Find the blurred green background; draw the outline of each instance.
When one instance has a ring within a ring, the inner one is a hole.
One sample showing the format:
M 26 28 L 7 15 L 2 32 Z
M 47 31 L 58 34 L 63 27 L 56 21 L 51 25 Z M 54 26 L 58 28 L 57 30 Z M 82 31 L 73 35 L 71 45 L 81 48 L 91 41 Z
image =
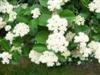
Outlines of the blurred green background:
M 57 67 L 49 68 L 44 65 L 37 65 L 33 63 L 30 62 L 29 59 L 24 58 L 23 57 L 17 65 L 10 65 L 12 64 L 8 65 L 4 65 L 0 64 L 0 75 L 100 75 L 100 65 L 99 64 L 91 63 L 80 65 L 71 64 L 67 64 Z

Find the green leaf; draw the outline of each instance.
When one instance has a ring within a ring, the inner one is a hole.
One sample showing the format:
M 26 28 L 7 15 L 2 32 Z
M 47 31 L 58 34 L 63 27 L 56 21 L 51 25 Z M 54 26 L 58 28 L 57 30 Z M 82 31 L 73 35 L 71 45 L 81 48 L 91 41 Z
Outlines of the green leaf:
M 92 25 L 92 30 L 96 33 L 100 33 L 100 26 L 98 25 Z
M 98 19 L 100 19 L 100 13 L 96 13 L 97 20 Z
M 23 9 L 23 13 L 24 11 L 23 15 L 28 15 L 28 17 L 31 13 L 31 11 L 29 7 L 25 8 L 27 9 Z
M 22 15 L 23 14 L 23 10 L 25 10 L 21 7 L 16 8 L 15 10 L 18 15 Z
M 14 64 L 18 64 L 19 61 L 21 56 L 17 51 L 16 51 L 12 53 L 12 58 L 11 63 Z
M 77 48 L 77 44 L 73 42 L 70 42 L 68 48 L 70 50 L 75 50 Z
M 28 7 L 25 9 L 20 6 L 21 7 L 19 7 L 14 10 L 18 13 L 17 14 L 21 16 L 26 15 L 30 15 L 31 13 L 31 9 L 32 8 Z
M 15 38 L 13 41 L 13 45 L 17 47 L 21 46 L 23 42 L 23 41 L 24 40 L 19 37 Z
M 80 14 L 78 15 L 80 15 L 85 18 L 85 19 L 89 17 L 89 11 L 85 9 L 83 10 L 82 10 Z
M 37 33 L 38 29 L 38 19 L 34 19 L 30 21 L 29 22 L 30 31 L 29 34 L 33 36 Z
M 28 23 L 34 27 L 37 27 L 38 23 L 38 19 L 33 19 Z
M 27 0 L 28 2 L 28 4 L 32 5 L 33 4 L 35 0 Z
M 38 33 L 35 38 L 36 42 L 39 44 L 46 44 L 46 41 L 48 37 L 49 33 L 48 31 L 42 31 L 38 32 Z
M 68 22 L 72 22 L 75 18 L 75 15 L 74 14 L 71 10 L 66 9 L 64 10 L 60 13 L 61 16 L 66 18 L 70 21 Z
M 87 34 L 89 34 L 90 30 L 91 29 L 87 26 L 85 25 L 83 26 L 75 26 L 75 28 L 74 28 L 76 33 L 83 32 Z
M 10 51 L 11 47 L 9 42 L 7 40 L 3 39 L 0 38 L 0 46 L 6 51 Z
M 17 4 L 17 0 L 8 0 L 11 4 L 16 5 Z
M 34 50 L 41 53 L 47 50 L 47 47 L 44 45 L 38 44 L 34 46 L 33 49 Z
M 58 53 L 57 55 L 59 59 L 58 60 L 63 63 L 64 62 L 66 61 L 65 57 L 60 54 L 62 53 Z
M 47 8 L 43 7 L 40 7 L 40 10 L 41 14 L 51 14 L 53 12 L 50 12 Z
M 97 35 L 93 35 L 92 38 L 92 39 L 96 41 L 100 41 L 100 35 L 96 34 Z
M 22 54 L 26 56 L 29 54 L 30 50 L 30 48 L 25 46 L 22 50 Z
M 42 26 L 46 26 L 47 22 L 47 20 L 52 16 L 49 14 L 42 14 L 39 18 L 39 25 Z
M 80 0 L 82 4 L 86 7 L 88 6 L 90 0 Z
M 48 0 L 39 0 L 39 1 L 42 6 L 47 7 L 47 4 Z
M 4 21 L 7 22 L 8 22 L 9 16 L 8 14 L 5 14 L 2 16 Z
M 17 21 L 20 22 L 28 23 L 28 21 L 29 23 L 28 18 L 26 18 L 26 17 L 22 15 L 23 16 L 18 15 L 17 17 Z

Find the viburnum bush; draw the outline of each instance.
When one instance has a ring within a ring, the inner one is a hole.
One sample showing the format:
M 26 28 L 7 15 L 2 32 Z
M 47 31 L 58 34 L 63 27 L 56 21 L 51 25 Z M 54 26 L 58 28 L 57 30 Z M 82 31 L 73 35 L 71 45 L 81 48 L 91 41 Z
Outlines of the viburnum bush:
M 36 64 L 45 64 L 49 67 L 58 66 L 64 63 L 75 63 L 80 64 L 95 60 L 99 62 L 100 64 L 100 0 L 0 0 L 0 61 L 4 64 L 9 64 L 9 63 L 13 64 L 17 64 L 21 57 L 23 56 L 27 56 L 30 60 L 30 61 L 35 63 Z

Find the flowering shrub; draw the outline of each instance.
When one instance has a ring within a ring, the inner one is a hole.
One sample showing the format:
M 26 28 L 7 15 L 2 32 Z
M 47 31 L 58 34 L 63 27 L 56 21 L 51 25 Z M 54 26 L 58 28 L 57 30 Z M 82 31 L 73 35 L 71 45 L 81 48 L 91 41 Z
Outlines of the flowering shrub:
M 72 62 L 80 64 L 86 62 L 95 60 L 99 62 L 100 63 L 100 14 L 100 1 L 98 0 L 0 0 L 0 59 L 3 64 L 9 64 L 9 63 L 13 64 L 17 64 L 19 60 L 22 56 L 28 56 L 30 60 L 36 64 L 45 64 L 49 67 L 56 66 L 54 65 L 58 66 L 64 63 L 72 63 Z

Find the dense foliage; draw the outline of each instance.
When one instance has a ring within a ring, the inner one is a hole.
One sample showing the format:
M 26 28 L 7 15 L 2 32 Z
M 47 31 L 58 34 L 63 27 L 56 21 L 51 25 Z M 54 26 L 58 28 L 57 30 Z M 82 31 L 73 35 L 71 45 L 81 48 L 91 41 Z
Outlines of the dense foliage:
M 100 1 L 98 0 L 0 0 L 0 55 L 1 61 L 3 64 L 7 64 L 11 63 L 13 64 L 17 64 L 19 60 L 22 56 L 28 56 L 31 60 L 33 62 L 37 64 L 43 63 L 47 64 L 47 66 L 51 67 L 55 65 L 60 65 L 63 63 L 77 63 L 79 64 L 95 60 L 99 62 L 100 62 Z

